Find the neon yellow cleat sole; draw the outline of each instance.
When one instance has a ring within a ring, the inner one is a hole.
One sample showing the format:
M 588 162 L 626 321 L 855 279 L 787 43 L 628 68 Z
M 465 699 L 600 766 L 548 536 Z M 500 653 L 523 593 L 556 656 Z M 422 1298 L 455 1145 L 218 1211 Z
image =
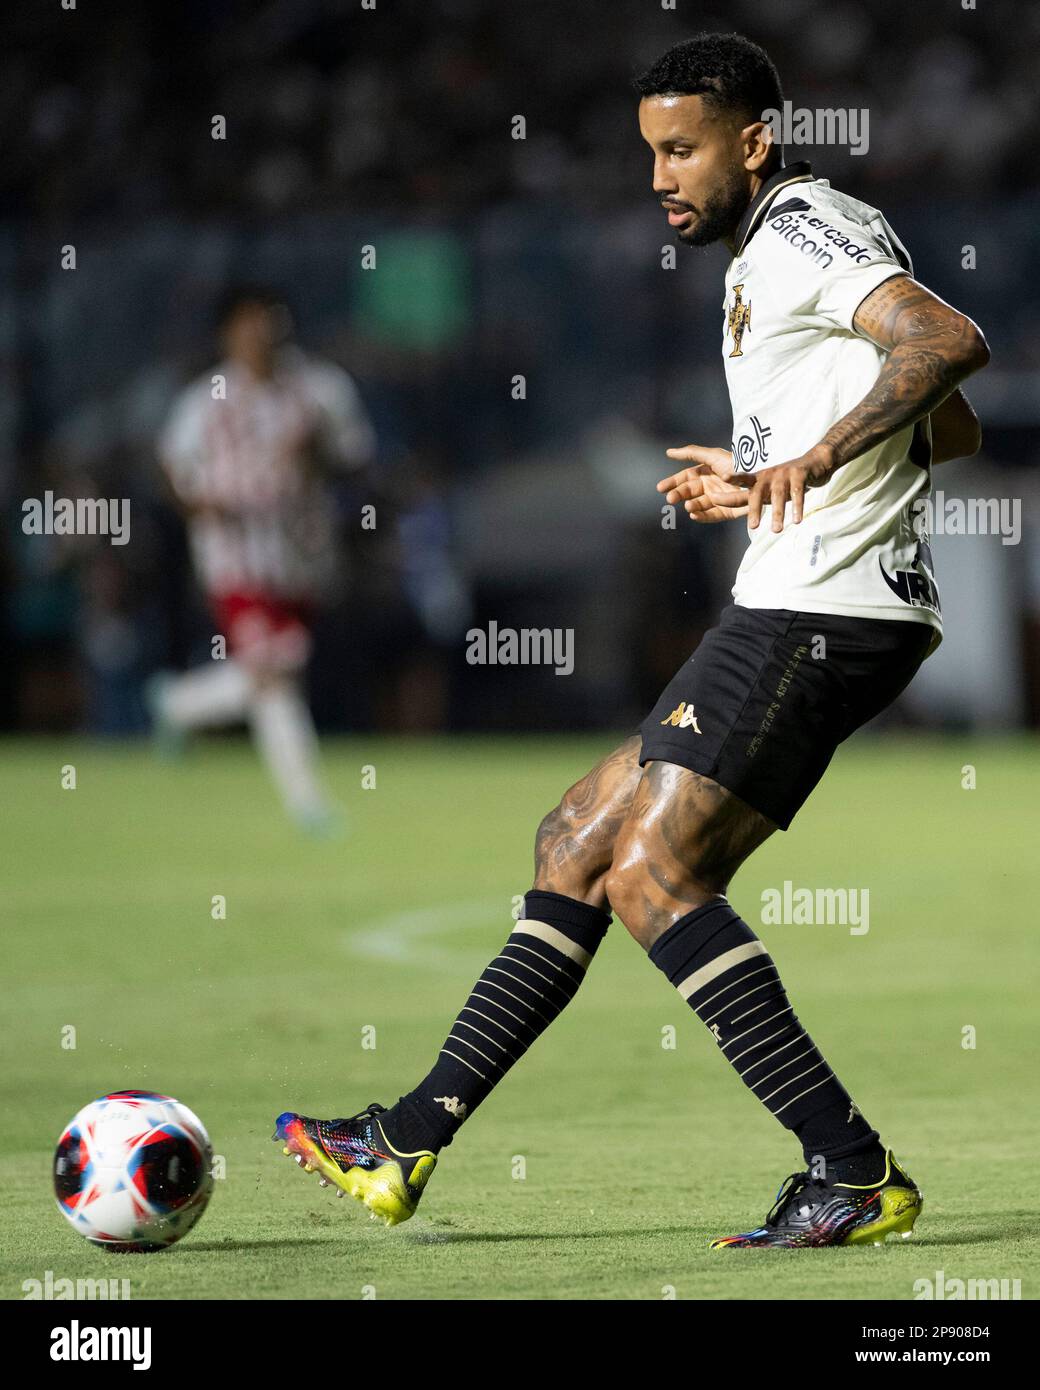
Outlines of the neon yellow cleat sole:
M 436 1156 L 427 1150 L 405 1155 L 391 1146 L 371 1106 L 370 1110 L 348 1120 L 322 1121 L 288 1112 L 278 1117 L 274 1139 L 282 1142 L 282 1153 L 294 1159 L 304 1172 L 318 1172 L 320 1185 L 335 1188 L 338 1197 L 346 1194 L 364 1205 L 373 1220 L 381 1220 L 389 1227 L 410 1219 L 436 1165 Z
M 917 1219 L 923 1210 L 923 1198 L 918 1190 L 895 1187 L 889 1187 L 880 1192 L 880 1213 L 877 1219 L 855 1229 L 842 1240 L 842 1245 L 883 1244 L 891 1234 L 909 1240 Z

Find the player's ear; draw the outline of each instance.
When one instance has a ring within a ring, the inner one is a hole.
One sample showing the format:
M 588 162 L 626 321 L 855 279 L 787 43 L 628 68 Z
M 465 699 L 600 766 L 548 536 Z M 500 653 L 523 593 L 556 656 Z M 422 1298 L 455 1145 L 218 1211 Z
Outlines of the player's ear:
M 743 128 L 741 135 L 744 157 L 744 167 L 748 172 L 757 173 L 764 167 L 770 158 L 774 148 L 774 135 L 772 127 L 768 121 L 756 121 Z

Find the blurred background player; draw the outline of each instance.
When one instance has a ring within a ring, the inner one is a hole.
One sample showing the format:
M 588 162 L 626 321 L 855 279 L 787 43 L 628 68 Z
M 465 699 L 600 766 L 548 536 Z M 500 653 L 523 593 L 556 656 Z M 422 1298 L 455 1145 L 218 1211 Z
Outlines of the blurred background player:
M 335 518 L 326 480 L 337 470 L 354 470 L 372 462 L 375 436 L 353 380 L 337 365 L 308 356 L 288 342 L 292 323 L 286 306 L 269 290 L 247 287 L 226 294 L 217 317 L 224 359 L 187 388 L 175 402 L 160 440 L 160 459 L 187 524 L 195 570 L 225 644 L 214 643 L 214 661 L 180 676 L 160 675 L 151 683 L 150 701 L 160 740 L 169 746 L 192 730 L 247 722 L 289 814 L 304 830 L 329 830 L 335 818 L 319 777 L 316 733 L 303 686 L 303 675 L 312 647 L 311 627 L 319 604 L 329 596 L 337 570 Z

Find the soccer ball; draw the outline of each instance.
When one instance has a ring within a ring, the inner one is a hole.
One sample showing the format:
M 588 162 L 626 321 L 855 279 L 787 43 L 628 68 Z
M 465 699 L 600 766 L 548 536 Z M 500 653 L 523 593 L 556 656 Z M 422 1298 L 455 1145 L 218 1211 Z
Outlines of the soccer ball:
M 156 1251 L 173 1244 L 191 1229 L 205 1210 L 212 1191 L 212 1147 L 204 1126 L 190 1109 L 171 1097 L 150 1092 L 131 1090 L 112 1093 L 93 1101 L 77 1113 L 61 1135 L 55 1155 L 54 1182 L 58 1207 L 74 1229 L 94 1244 L 119 1253 Z

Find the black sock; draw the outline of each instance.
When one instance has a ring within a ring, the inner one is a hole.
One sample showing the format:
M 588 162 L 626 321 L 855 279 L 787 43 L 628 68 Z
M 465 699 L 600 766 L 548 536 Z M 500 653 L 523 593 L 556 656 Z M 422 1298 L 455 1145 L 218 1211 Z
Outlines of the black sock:
M 884 1171 L 885 1150 L 880 1143 L 878 1134 L 868 1126 L 849 1099 L 835 1099 L 831 1105 L 810 1115 L 794 1128 L 802 1147 L 806 1161 L 820 1177 L 826 1176 L 839 1181 L 868 1182 Z
M 559 894 L 532 890 L 526 894 L 522 914 L 503 948 L 482 974 L 456 1021 L 430 1074 L 382 1118 L 390 1141 L 407 1152 L 423 1148 L 438 1150 L 451 1142 L 453 1134 L 573 997 L 611 920 L 608 913 Z
M 880 1143 L 876 1141 L 871 1147 L 841 1158 L 831 1158 L 826 1160 L 825 1174 L 830 1180 L 857 1185 L 867 1185 L 881 1180 L 884 1175 L 886 1166 L 886 1151 Z
M 807 1163 L 817 1156 L 830 1160 L 878 1148 L 878 1135 L 866 1122 L 795 1015 L 774 964 L 765 947 L 725 900 L 720 899 L 689 913 L 667 930 L 654 944 L 649 954 L 710 1030 L 725 1057 L 766 1108 L 801 1140 Z

